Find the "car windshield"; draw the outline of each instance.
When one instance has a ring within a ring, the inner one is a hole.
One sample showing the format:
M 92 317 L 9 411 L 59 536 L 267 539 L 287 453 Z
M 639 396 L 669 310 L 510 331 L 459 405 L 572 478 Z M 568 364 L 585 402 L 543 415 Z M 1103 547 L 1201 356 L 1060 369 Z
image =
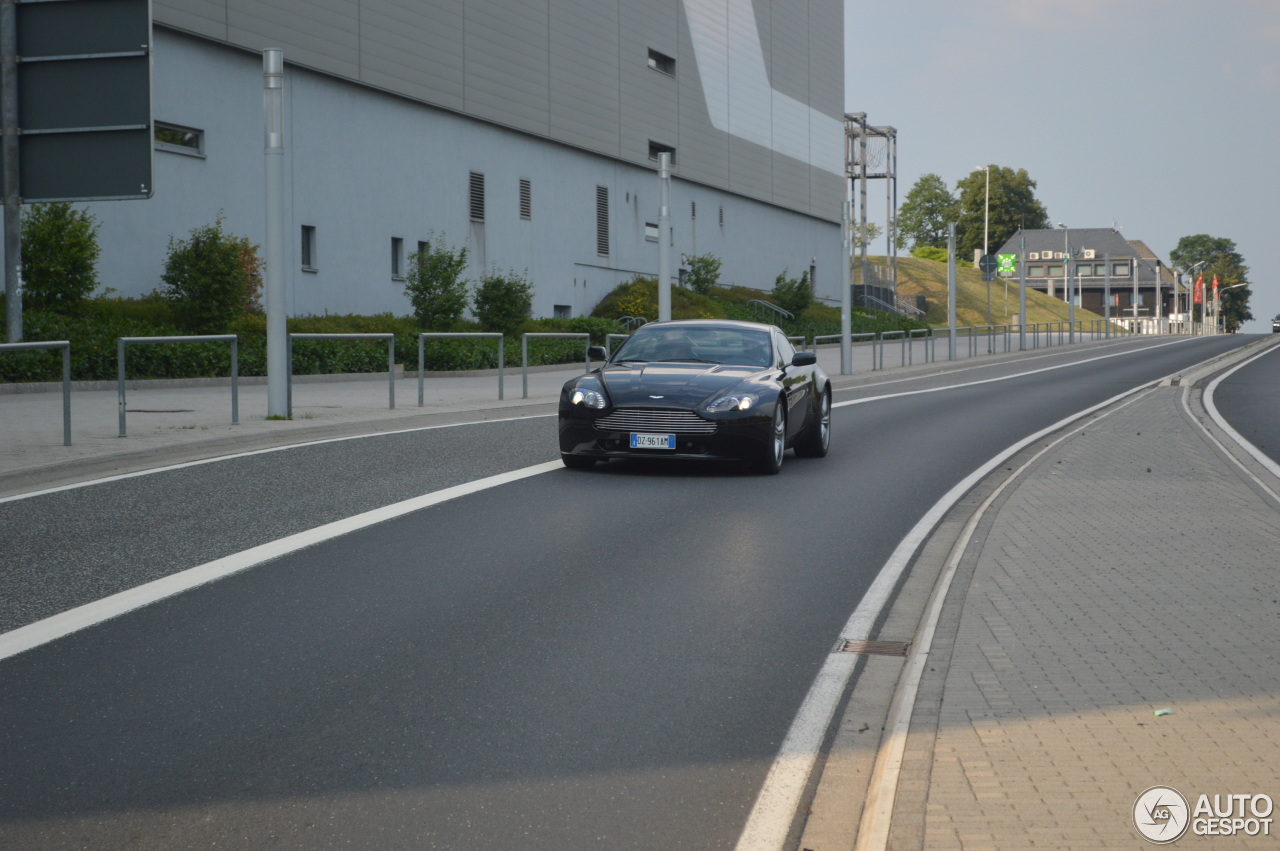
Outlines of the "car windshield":
M 698 326 L 671 326 L 657 325 L 642 327 L 629 337 L 612 358 L 612 362 L 692 362 L 765 367 L 770 365 L 772 360 L 769 334 L 767 330 L 746 328 Z

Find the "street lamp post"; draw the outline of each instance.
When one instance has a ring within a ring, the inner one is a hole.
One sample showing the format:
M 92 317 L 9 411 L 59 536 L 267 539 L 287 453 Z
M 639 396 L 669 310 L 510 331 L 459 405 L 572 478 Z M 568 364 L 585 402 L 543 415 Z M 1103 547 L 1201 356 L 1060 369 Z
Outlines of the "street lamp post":
M 989 224 L 990 190 L 990 165 L 984 166 L 985 174 L 984 230 L 983 257 L 989 254 Z M 991 326 L 992 322 L 991 301 L 991 291 L 990 280 L 987 280 L 987 325 Z
M 1225 287 L 1220 287 L 1216 299 L 1215 297 L 1214 324 L 1215 334 L 1218 333 L 1218 326 L 1220 322 L 1220 313 L 1221 293 L 1231 289 L 1247 286 L 1247 283 L 1232 285 Z
M 1069 266 L 1071 259 L 1071 253 L 1069 247 L 1069 227 L 1060 222 L 1056 225 L 1064 230 L 1064 291 L 1069 307 L 1069 343 L 1075 343 L 1075 314 L 1074 295 L 1070 286 Z

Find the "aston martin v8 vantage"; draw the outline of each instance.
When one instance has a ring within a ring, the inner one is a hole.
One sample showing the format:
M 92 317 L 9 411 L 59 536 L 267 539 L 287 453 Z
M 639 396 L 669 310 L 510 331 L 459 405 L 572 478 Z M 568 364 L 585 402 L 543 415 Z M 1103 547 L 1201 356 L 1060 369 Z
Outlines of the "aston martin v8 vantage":
M 822 457 L 828 453 L 831 430 L 831 390 L 828 376 L 817 364 L 814 352 L 796 351 L 779 328 L 766 324 L 716 320 L 685 320 L 646 324 L 630 335 L 610 358 L 600 346 L 591 348 L 591 357 L 606 361 L 602 366 L 565 384 L 559 401 L 559 439 L 563 463 L 570 468 L 589 468 L 599 461 L 635 457 L 701 460 L 745 459 L 763 473 L 778 473 L 788 447 L 803 456 Z

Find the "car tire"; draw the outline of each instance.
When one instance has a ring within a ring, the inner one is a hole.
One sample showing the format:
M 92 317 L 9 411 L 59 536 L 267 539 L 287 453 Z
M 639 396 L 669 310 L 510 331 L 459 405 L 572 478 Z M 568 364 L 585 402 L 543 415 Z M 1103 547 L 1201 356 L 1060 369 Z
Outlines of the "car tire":
M 831 427 L 831 395 L 828 389 L 822 393 L 816 420 L 806 430 L 796 442 L 795 447 L 797 455 L 818 458 L 825 457 L 829 451 Z
M 563 463 L 567 468 L 574 469 L 587 470 L 594 467 L 597 459 L 585 456 L 566 454 L 562 453 L 561 458 Z
M 786 447 L 787 414 L 785 405 L 780 398 L 775 406 L 775 410 L 770 429 L 770 438 L 756 462 L 755 467 L 758 472 L 767 475 L 775 475 L 780 472 Z

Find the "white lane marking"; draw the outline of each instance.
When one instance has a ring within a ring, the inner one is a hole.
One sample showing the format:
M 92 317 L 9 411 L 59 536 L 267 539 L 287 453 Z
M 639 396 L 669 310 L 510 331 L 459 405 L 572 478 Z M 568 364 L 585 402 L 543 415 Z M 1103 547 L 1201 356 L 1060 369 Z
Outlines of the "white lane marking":
M 551 413 L 433 425 L 306 441 L 212 457 L 83 481 L 0 498 L 0 504 L 95 485 L 247 457 L 339 442 L 474 425 L 508 422 L 557 416 Z
M 740 850 L 773 851 L 784 846 L 824 738 L 854 667 L 842 658 L 853 654 L 832 652 L 826 660 L 787 733 L 776 760 L 767 775 L 736 847 Z M 916 523 L 887 560 L 840 633 L 841 640 L 866 640 L 898 581 L 917 549 L 947 512 L 979 481 L 1030 444 L 1087 416 L 1152 386 L 1157 378 L 1061 420 L 1005 449 L 953 487 Z M 842 403 L 849 404 L 934 391 L 920 390 Z M 1000 378 L 973 382 L 979 384 L 1007 379 Z M 1037 372 L 1063 368 L 1053 366 Z
M 562 461 L 556 460 L 493 476 L 427 494 L 330 523 L 215 560 L 75 608 L 0 635 L 0 660 L 2 660 L 147 605 L 299 550 L 394 518 L 457 498 L 562 468 Z
M 1057 365 L 1019 372 L 1014 374 L 970 381 L 963 383 L 931 388 L 893 393 L 846 401 L 832 404 L 833 408 L 858 404 L 903 396 L 940 392 L 1005 381 L 1051 371 L 1069 368 L 1102 360 L 1151 351 L 1166 346 L 1175 345 L 1196 338 L 1183 338 L 1178 340 L 1141 348 L 1108 354 Z
M 1266 355 L 1275 352 L 1277 347 L 1270 347 L 1224 372 L 1208 384 L 1202 396 L 1202 403 L 1206 411 L 1219 427 L 1235 442 L 1274 476 L 1280 479 L 1280 465 L 1235 430 L 1218 411 L 1212 399 L 1218 384 L 1238 370 Z M 1225 455 L 1265 491 L 1280 502 L 1280 496 L 1222 446 L 1221 442 L 1206 428 L 1201 424 L 1202 429 L 1208 437 L 1223 450 Z M 1188 402 L 1190 387 L 1183 394 L 1182 404 L 1193 422 L 1200 423 L 1190 412 Z

